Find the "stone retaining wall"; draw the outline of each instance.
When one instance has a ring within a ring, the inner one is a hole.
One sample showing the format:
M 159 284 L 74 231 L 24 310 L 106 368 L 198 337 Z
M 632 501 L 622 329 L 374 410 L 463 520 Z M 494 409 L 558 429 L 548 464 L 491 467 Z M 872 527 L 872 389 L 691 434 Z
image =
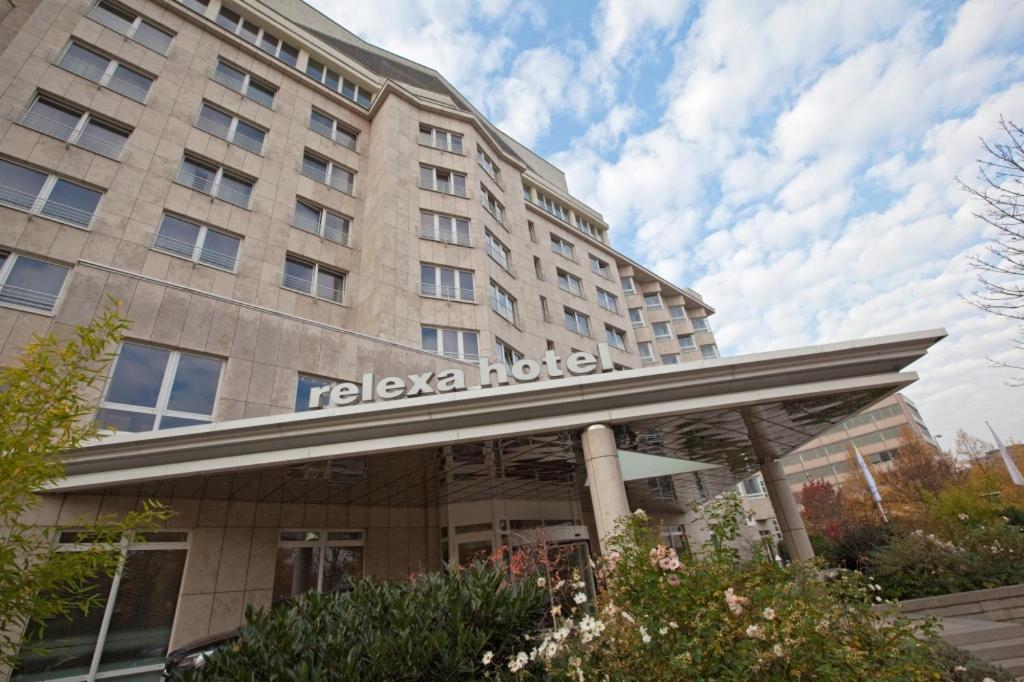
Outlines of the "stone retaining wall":
M 949 617 L 968 618 L 998 622 L 1014 622 L 1024 624 L 1024 584 L 936 596 L 902 601 L 899 610 L 906 615 L 916 614 Z

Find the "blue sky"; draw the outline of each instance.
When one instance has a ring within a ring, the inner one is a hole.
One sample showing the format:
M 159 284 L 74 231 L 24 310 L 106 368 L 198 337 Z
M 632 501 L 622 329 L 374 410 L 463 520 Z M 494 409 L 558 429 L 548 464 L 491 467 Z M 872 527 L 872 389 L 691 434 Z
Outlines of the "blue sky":
M 968 259 L 990 237 L 952 178 L 975 176 L 980 137 L 997 138 L 1000 114 L 1024 123 L 1024 1 L 990 0 L 948 3 L 893 0 L 752 2 L 748 0 L 622 0 L 543 2 L 536 0 L 378 0 L 370 4 L 313 0 L 313 4 L 368 41 L 437 69 L 500 127 L 565 170 L 571 191 L 605 215 L 616 247 L 674 281 L 698 289 L 718 311 L 712 321 L 722 349 L 728 355 L 945 326 L 951 335 L 915 367 L 923 379 L 908 391 L 948 448 L 960 427 L 983 437 L 985 418 L 1004 436 L 1024 440 L 1024 389 L 1006 386 L 1013 372 L 993 368 L 987 358 L 1024 364 L 1024 353 L 1013 350 L 1014 324 L 982 314 L 961 300 L 976 288 Z

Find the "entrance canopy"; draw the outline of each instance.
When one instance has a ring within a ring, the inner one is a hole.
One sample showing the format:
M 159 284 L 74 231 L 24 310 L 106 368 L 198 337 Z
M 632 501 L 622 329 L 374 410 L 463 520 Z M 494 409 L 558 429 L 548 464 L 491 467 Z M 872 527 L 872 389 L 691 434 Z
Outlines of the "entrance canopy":
M 65 478 L 50 488 L 61 491 L 85 490 L 181 478 L 235 474 L 443 446 L 578 431 L 592 424 L 614 425 L 619 448 L 629 452 L 684 460 L 713 467 L 687 465 L 697 498 L 714 494 L 757 470 L 750 432 L 755 424 L 762 452 L 778 459 L 858 411 L 917 380 L 916 373 L 903 371 L 946 335 L 941 329 L 796 349 L 496 387 L 203 425 L 156 432 L 115 434 L 68 454 Z

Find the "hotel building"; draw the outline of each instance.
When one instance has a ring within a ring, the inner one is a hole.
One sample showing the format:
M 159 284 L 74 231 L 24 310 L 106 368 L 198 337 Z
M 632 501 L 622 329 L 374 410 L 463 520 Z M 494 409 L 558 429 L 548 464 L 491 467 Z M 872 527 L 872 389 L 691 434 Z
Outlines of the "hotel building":
M 0 8 L 0 365 L 12 364 L 34 333 L 67 337 L 116 298 L 132 324 L 118 351 L 94 418 L 117 433 L 68 455 L 65 478 L 48 491 L 30 521 L 66 529 L 58 538 L 74 551 L 76 524 L 159 498 L 177 512 L 164 530 L 125 546 L 126 570 L 115 579 L 100 579 L 107 606 L 84 617 L 49 624 L 42 654 L 29 656 L 10 675 L 15 680 L 155 679 L 166 649 L 240 625 L 246 604 L 264 605 L 309 589 L 333 589 L 349 574 L 398 579 L 536 539 L 573 546 L 582 567 L 622 514 L 641 506 L 663 522 L 667 541 L 682 544 L 688 503 L 718 494 L 761 470 L 791 556 L 808 557 L 811 551 L 779 459 L 832 426 L 914 381 L 905 369 L 945 334 L 940 330 L 724 359 L 720 358 L 709 319 L 714 310 L 698 293 L 665 280 L 612 248 L 601 214 L 570 195 L 561 171 L 497 129 L 437 72 L 369 45 L 299 0 L 23 0 Z

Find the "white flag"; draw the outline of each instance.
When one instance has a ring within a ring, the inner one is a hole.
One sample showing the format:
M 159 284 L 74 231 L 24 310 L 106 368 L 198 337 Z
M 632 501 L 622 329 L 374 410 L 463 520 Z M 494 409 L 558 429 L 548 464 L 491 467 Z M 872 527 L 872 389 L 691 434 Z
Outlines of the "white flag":
M 1002 442 L 989 423 L 986 420 L 986 424 L 989 428 L 995 440 L 998 447 L 1005 466 L 1009 473 L 1013 484 L 1024 486 L 1024 478 L 1006 449 Z
M 882 505 L 882 500 L 874 478 L 860 452 L 856 445 L 853 445 L 856 459 L 861 472 L 865 479 L 872 497 L 878 507 L 883 520 L 887 521 L 887 516 Z

